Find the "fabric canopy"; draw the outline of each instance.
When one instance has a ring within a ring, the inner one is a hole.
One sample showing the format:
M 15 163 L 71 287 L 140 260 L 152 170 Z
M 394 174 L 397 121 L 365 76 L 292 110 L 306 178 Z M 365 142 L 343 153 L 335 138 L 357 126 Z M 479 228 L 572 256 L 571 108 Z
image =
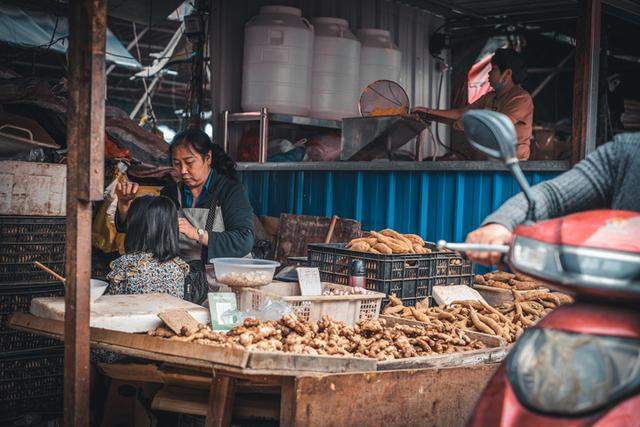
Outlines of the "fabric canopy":
M 13 45 L 26 48 L 35 48 L 50 49 L 62 53 L 66 53 L 68 46 L 68 21 L 66 17 L 58 17 L 43 11 L 27 10 L 15 5 L 0 4 L 0 41 Z M 111 62 L 123 67 L 139 70 L 143 67 L 129 52 L 112 32 L 107 28 L 106 43 L 106 61 Z

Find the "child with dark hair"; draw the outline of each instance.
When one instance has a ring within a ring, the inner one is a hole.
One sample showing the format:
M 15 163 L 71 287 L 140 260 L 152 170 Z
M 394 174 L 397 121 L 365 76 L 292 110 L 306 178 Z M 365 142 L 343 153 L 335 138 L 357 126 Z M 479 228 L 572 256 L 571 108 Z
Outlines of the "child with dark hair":
M 184 281 L 189 271 L 189 265 L 178 256 L 179 249 L 178 240 L 178 214 L 175 204 L 169 198 L 162 196 L 143 196 L 133 200 L 129 209 L 125 242 L 125 248 L 126 254 L 113 261 L 110 266 L 112 271 L 107 275 L 110 285 L 107 290 L 107 294 L 127 294 L 166 293 L 180 298 L 184 298 Z
M 180 257 L 190 265 L 190 272 L 185 281 L 185 299 L 201 305 L 207 298 L 208 286 L 206 265 L 214 258 L 223 257 L 242 257 L 250 255 L 254 244 L 253 221 L 253 211 L 244 187 L 237 174 L 235 162 L 204 132 L 197 128 L 188 128 L 175 135 L 169 150 L 171 164 L 179 182 L 169 184 L 161 190 L 161 194 L 171 199 L 179 209 L 180 215 L 178 222 Z M 138 184 L 125 181 L 116 185 L 116 194 L 118 198 L 118 206 L 115 218 L 116 230 L 124 230 L 129 221 L 130 205 L 138 190 Z

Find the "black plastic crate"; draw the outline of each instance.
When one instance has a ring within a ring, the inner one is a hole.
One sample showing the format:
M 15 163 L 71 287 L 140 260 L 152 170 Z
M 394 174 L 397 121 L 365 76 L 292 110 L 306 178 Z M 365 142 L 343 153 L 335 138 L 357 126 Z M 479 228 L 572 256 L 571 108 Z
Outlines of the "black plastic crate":
M 27 284 L 36 282 L 41 283 L 55 283 L 54 279 L 47 273 L 35 267 L 34 262 L 39 261 L 64 276 L 65 252 L 66 247 L 65 238 L 65 217 L 32 217 L 0 216 L 0 285 Z
M 64 243 L 66 234 L 66 217 L 47 217 L 25 216 L 0 216 L 0 242 L 3 244 L 28 243 Z
M 62 413 L 63 395 L 63 376 L 64 372 L 63 355 L 63 349 L 59 347 L 48 351 L 0 357 L 0 414 L 0 418 L 8 418 L 28 412 Z
M 24 312 L 28 312 L 30 308 L 31 300 L 37 297 L 51 297 L 64 295 L 64 288 L 63 284 L 53 285 L 44 284 L 46 285 L 17 286 L 5 287 L 0 287 L 0 331 L 4 331 L 8 330 L 7 323 L 11 314 L 17 311 Z M 2 349 L 2 351 L 10 351 L 10 349 Z
M 432 286 L 461 285 L 471 285 L 473 281 L 473 272 L 472 265 L 469 260 L 462 258 L 458 253 L 447 251 L 438 251 L 432 242 L 425 245 L 433 251 L 429 254 L 408 254 L 380 255 L 353 251 L 345 248 L 345 244 L 308 244 L 308 261 L 310 266 L 319 268 L 322 281 L 347 285 L 350 267 L 353 260 L 362 260 L 365 266 L 367 281 L 367 289 L 388 294 L 395 293 L 403 302 L 407 306 L 414 306 L 417 301 L 432 297 Z M 383 304 L 388 300 L 384 299 Z
M 62 341 L 36 334 L 14 330 L 7 327 L 5 330 L 0 330 L 0 357 L 7 353 L 28 352 L 45 349 L 62 345 Z

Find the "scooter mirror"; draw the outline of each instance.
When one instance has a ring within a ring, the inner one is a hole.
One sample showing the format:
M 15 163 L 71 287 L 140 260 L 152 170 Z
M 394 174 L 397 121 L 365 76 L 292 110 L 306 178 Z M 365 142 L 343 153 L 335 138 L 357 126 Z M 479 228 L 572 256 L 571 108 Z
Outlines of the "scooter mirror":
M 474 148 L 484 153 L 493 158 L 501 160 L 504 162 L 511 161 L 516 158 L 516 133 L 512 122 L 506 115 L 496 112 L 488 110 L 471 110 L 462 115 L 462 124 L 466 137 Z

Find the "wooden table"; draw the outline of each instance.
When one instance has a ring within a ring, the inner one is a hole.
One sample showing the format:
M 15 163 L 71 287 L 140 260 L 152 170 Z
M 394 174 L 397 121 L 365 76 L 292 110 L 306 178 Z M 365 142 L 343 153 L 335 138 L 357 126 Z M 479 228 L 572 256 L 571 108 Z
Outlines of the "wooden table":
M 314 357 L 287 354 L 250 353 L 240 350 L 164 340 L 155 337 L 91 328 L 91 345 L 128 355 L 161 362 L 158 368 L 148 367 L 140 371 L 114 366 L 110 375 L 132 376 L 154 382 L 162 382 L 166 387 L 157 400 L 159 406 L 181 404 L 186 413 L 206 415 L 206 426 L 230 426 L 237 390 L 251 388 L 280 393 L 280 405 L 274 410 L 258 407 L 263 413 L 277 414 L 281 426 L 308 426 L 378 425 L 383 426 L 437 425 L 448 426 L 464 425 L 480 393 L 497 367 L 497 363 L 450 367 L 452 359 L 434 360 L 430 368 L 376 371 L 375 362 L 367 359 Z M 24 313 L 15 313 L 10 320 L 11 327 L 59 339 L 64 339 L 64 323 L 40 318 Z M 506 353 L 506 349 L 500 348 L 488 352 L 481 359 L 465 356 L 468 361 L 499 362 Z M 182 402 L 172 403 L 172 396 L 182 393 L 171 393 L 172 387 L 182 387 L 192 390 L 194 395 Z

